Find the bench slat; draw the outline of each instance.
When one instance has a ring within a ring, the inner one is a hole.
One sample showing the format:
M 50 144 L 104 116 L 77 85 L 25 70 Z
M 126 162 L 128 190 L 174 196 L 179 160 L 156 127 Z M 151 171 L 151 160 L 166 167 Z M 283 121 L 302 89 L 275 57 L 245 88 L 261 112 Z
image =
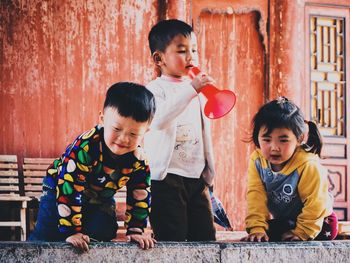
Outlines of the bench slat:
M 23 164 L 23 170 L 48 170 L 46 169 L 50 166 L 47 164 L 42 165 L 40 164 Z
M 10 193 L 12 194 L 1 194 L 0 197 L 0 201 L 29 201 L 32 199 L 26 196 L 21 196 L 18 194 Z
M 24 158 L 24 164 L 48 164 L 48 165 L 52 163 L 55 159 L 56 158 Z
M 42 187 L 41 183 L 40 185 L 32 185 L 28 184 L 24 187 L 26 187 L 26 191 L 39 191 L 41 192 L 42 191 Z
M 37 192 L 27 191 L 26 194 L 26 196 L 30 197 L 34 198 L 33 197 L 39 200 L 40 200 L 40 195 L 41 197 L 42 192 Z
M 0 171 L 0 176 L 5 176 L 9 177 L 10 176 L 18 176 L 18 171 L 14 171 L 14 170 L 12 171 Z
M 0 185 L 0 192 L 3 191 L 19 191 L 19 189 L 18 185 Z
M 0 178 L 0 184 L 18 184 L 19 182 L 19 181 L 18 177 L 14 177 L 12 178 Z
M 15 155 L 0 155 L 0 162 L 4 163 L 3 162 L 17 163 L 17 156 Z
M 23 171 L 24 178 L 25 177 L 44 177 L 46 175 L 46 171 Z
M 0 161 L 0 169 L 7 169 L 11 170 L 14 169 L 18 169 L 18 165 L 15 163 L 1 163 Z
M 0 224 L 0 226 L 21 226 L 21 222 L 19 221 L 1 221 Z
M 24 183 L 27 184 L 39 184 L 41 185 L 43 181 L 43 177 L 25 177 L 24 179 Z

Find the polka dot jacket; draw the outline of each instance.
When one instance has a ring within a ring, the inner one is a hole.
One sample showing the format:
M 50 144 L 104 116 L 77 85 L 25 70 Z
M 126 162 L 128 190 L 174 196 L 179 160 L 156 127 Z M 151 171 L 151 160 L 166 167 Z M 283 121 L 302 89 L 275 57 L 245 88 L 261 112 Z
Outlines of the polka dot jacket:
M 124 186 L 127 188 L 126 209 L 126 216 L 125 225 L 127 229 L 127 234 L 141 234 L 146 226 L 150 208 L 150 170 L 147 160 L 138 160 L 132 152 L 119 156 L 112 156 L 104 142 L 103 137 L 103 127 L 97 126 L 92 129 L 78 136 L 74 142 L 68 146 L 61 158 L 55 160 L 52 165 L 48 168 L 46 176 L 44 180 L 43 188 L 56 190 L 57 203 L 59 218 L 59 230 L 65 237 L 82 231 L 82 219 L 84 215 L 82 211 L 84 204 L 92 204 L 107 213 L 115 213 L 115 207 L 114 196 L 116 192 Z

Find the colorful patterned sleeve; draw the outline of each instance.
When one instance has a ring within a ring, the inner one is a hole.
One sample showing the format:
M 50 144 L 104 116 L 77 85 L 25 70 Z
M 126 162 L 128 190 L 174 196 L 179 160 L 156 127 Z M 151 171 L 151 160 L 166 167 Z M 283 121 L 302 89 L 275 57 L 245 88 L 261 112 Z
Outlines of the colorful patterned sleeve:
M 137 160 L 133 165 L 133 170 L 130 179 L 127 184 L 127 196 L 126 217 L 125 224 L 127 228 L 127 235 L 132 234 L 142 234 L 146 226 L 147 228 L 147 219 L 149 215 L 150 205 L 151 200 L 150 187 L 150 169 L 147 161 L 141 160 Z
M 95 128 L 78 137 L 76 141 L 68 148 L 62 158 L 62 164 L 58 172 L 57 193 L 57 200 L 59 219 L 59 231 L 66 237 L 67 237 L 76 233 L 81 232 L 82 226 L 82 193 L 85 188 L 86 178 L 87 174 L 91 172 L 92 166 L 92 160 L 89 154 L 90 140 L 90 136 L 99 136 L 93 132 L 95 132 Z

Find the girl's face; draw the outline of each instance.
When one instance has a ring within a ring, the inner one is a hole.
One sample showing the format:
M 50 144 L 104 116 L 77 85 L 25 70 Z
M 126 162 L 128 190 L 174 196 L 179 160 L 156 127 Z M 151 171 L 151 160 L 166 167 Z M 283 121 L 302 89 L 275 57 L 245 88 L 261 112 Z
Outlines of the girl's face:
M 258 140 L 262 154 L 270 163 L 272 170 L 277 172 L 281 170 L 285 165 L 287 161 L 291 158 L 295 150 L 300 143 L 294 134 L 290 129 L 284 128 L 277 128 L 273 129 L 271 133 L 267 135 L 267 129 L 264 125 L 260 129 L 258 136 Z
M 104 128 L 104 139 L 107 146 L 113 154 L 118 155 L 122 155 L 126 153 L 134 151 L 141 143 L 144 136 L 149 127 L 150 122 L 138 122 L 130 117 L 124 117 L 119 114 L 117 109 L 111 107 L 107 107 L 104 111 L 104 113 L 100 115 L 100 121 Z
M 162 74 L 167 76 L 174 77 L 178 78 L 187 75 L 190 68 L 194 66 L 198 66 L 197 40 L 197 39 L 194 33 L 191 33 L 191 35 L 187 37 L 180 35 L 175 36 L 167 47 L 164 52 L 158 52 L 161 61 L 155 62 L 160 66 Z

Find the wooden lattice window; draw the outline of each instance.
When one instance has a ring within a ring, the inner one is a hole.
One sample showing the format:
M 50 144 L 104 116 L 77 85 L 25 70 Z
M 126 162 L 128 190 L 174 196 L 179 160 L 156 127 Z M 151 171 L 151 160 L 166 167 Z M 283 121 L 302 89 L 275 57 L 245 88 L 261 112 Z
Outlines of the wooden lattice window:
M 323 136 L 334 136 L 345 137 L 346 126 L 345 128 L 346 112 L 345 89 L 346 85 L 345 80 L 345 47 L 344 43 L 345 39 L 344 26 L 345 21 L 344 18 L 317 16 L 310 15 L 310 39 L 311 73 L 311 88 L 310 92 L 311 96 L 311 114 L 312 120 L 318 123 Z

